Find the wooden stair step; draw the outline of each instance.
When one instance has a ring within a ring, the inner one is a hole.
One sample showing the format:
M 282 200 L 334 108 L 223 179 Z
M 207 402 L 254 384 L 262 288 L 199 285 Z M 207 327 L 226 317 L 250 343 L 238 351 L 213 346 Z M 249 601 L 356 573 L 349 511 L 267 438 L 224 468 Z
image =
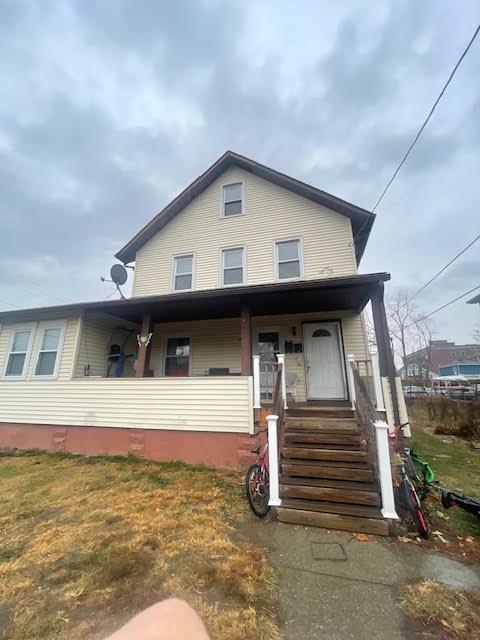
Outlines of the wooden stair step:
M 286 498 L 282 500 L 282 508 L 306 510 L 307 511 L 314 511 L 368 518 L 383 519 L 380 509 L 376 507 L 372 507 L 361 505 L 354 505 L 342 503 L 335 503 L 314 501 L 297 499 Z
M 342 461 L 322 460 L 320 461 L 316 460 L 300 459 L 294 458 L 290 459 L 283 455 L 282 460 L 283 462 L 301 465 L 320 465 L 324 467 L 337 467 L 365 469 L 373 469 L 368 459 L 364 461 Z
M 311 408 L 304 407 L 302 408 L 289 408 L 287 411 L 287 417 L 309 417 L 332 418 L 354 418 L 355 412 L 350 408 L 334 408 L 336 407 L 324 408 L 313 407 Z
M 285 441 L 288 443 L 306 443 L 346 445 L 361 445 L 361 438 L 360 434 L 354 434 L 338 432 L 328 433 L 313 431 L 301 431 L 286 430 L 285 435 Z
M 338 466 L 324 465 L 323 463 L 313 461 L 307 464 L 302 460 L 300 465 L 297 461 L 282 461 L 281 466 L 283 473 L 288 476 L 296 476 L 312 478 L 321 478 L 342 479 L 354 481 L 369 481 L 373 480 L 374 476 L 373 470 L 368 468 L 359 468 L 356 466 L 345 466 L 349 463 L 344 463 L 344 466 Z
M 367 455 L 365 451 L 355 450 L 351 451 L 347 450 L 339 450 L 324 448 L 317 448 L 285 446 L 283 449 L 283 455 L 287 458 L 297 458 L 309 460 L 352 461 L 367 461 Z
M 293 477 L 282 474 L 279 480 L 280 484 L 305 486 L 314 487 L 327 487 L 345 489 L 352 491 L 363 491 L 378 492 L 378 487 L 374 482 L 370 481 L 363 482 L 361 481 L 352 481 L 344 479 L 314 478 Z
M 375 491 L 365 491 L 348 489 L 341 487 L 333 488 L 335 487 L 312 486 L 293 484 L 280 484 L 280 497 L 295 498 L 333 502 L 338 502 L 352 504 L 362 504 L 368 506 L 380 506 L 380 495 Z
M 287 417 L 285 421 L 286 429 L 318 431 L 326 432 L 330 431 L 357 434 L 359 433 L 359 428 L 357 423 L 355 420 L 343 419 L 333 419 L 307 418 Z
M 340 444 L 336 443 L 314 442 L 305 441 L 300 437 L 298 441 L 292 442 L 286 442 L 286 446 L 294 447 L 295 448 L 300 447 L 306 449 L 323 449 L 341 451 L 365 451 L 365 444 L 356 444 L 344 443 Z
M 388 521 L 372 518 L 356 517 L 352 516 L 297 509 L 292 509 L 279 507 L 277 517 L 280 522 L 327 528 L 347 531 L 351 531 L 379 535 L 388 535 Z

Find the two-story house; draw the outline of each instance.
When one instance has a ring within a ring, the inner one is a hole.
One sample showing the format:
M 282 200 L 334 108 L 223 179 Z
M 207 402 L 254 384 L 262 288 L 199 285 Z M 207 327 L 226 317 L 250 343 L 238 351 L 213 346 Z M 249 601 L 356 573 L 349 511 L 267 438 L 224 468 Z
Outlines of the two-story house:
M 129 299 L 0 312 L 0 446 L 62 450 L 93 454 L 125 454 L 130 452 L 156 459 L 172 459 L 234 467 L 249 459 L 250 433 L 271 409 L 279 369 L 292 428 L 326 415 L 335 425 L 322 437 L 328 454 L 318 453 L 322 438 L 295 439 L 295 429 L 282 440 L 283 458 L 298 461 L 282 468 L 286 499 L 312 499 L 321 495 L 337 506 L 335 513 L 380 518 L 378 492 L 373 486 L 373 473 L 366 456 L 364 439 L 357 433 L 352 408 L 355 392 L 348 359 L 367 369 L 370 360 L 362 312 L 368 301 L 372 300 L 379 355 L 375 392 L 378 410 L 385 410 L 390 423 L 399 422 L 397 383 L 386 327 L 383 292 L 388 273 L 357 274 L 374 218 L 374 214 L 237 154 L 228 151 L 149 222 L 115 255 L 121 263 L 134 267 L 133 295 Z M 337 483 L 349 480 L 360 500 L 349 509 Z M 311 492 L 298 490 L 301 464 L 314 487 Z

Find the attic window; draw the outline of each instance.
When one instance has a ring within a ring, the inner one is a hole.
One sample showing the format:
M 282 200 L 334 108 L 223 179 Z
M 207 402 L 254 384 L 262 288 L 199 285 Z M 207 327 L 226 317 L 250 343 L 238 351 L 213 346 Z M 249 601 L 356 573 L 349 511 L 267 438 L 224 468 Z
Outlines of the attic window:
M 222 188 L 222 217 L 228 217 L 243 214 L 243 183 L 239 182 L 234 184 L 224 185 Z

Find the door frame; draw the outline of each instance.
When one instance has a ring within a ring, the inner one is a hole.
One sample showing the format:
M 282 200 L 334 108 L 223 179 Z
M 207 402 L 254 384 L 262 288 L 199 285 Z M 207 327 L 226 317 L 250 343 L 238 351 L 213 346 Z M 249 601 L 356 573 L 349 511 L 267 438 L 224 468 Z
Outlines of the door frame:
M 329 319 L 307 320 L 302 322 L 303 355 L 304 355 L 305 388 L 307 401 L 313 400 L 311 401 L 330 400 L 327 398 L 323 399 L 313 398 L 309 398 L 309 387 L 308 370 L 306 360 L 307 352 L 307 348 L 305 336 L 305 325 L 314 324 L 333 324 L 337 325 L 337 333 L 339 341 L 339 345 L 341 361 L 341 368 L 344 390 L 344 397 L 342 398 L 330 399 L 333 400 L 344 400 L 348 401 L 350 399 L 350 395 L 347 381 L 346 362 L 347 358 L 345 352 L 344 342 L 342 321 L 339 317 L 335 319 Z

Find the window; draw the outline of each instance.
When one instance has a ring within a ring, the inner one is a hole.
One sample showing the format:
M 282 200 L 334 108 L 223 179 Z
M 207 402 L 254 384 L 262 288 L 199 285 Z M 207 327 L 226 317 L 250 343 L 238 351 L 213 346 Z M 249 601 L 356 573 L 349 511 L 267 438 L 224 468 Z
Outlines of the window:
M 5 371 L 5 377 L 24 378 L 26 371 L 26 367 L 28 359 L 28 353 L 30 352 L 32 333 L 32 329 L 26 328 L 18 328 L 14 333 Z
M 276 274 L 278 280 L 287 280 L 299 278 L 301 277 L 300 241 L 298 239 L 286 241 L 277 242 L 275 246 L 276 260 Z
M 257 354 L 260 355 L 260 359 L 262 362 L 267 361 L 271 361 L 276 362 L 276 356 L 279 352 L 279 333 L 275 331 L 265 331 L 257 333 Z
M 56 377 L 59 363 L 59 354 L 63 332 L 63 327 L 59 326 L 51 327 L 44 327 L 41 335 L 37 357 L 34 372 L 34 377 Z
M 226 217 L 244 214 L 243 213 L 243 183 L 232 184 L 223 186 L 222 191 L 222 216 Z
M 165 364 L 164 368 L 165 376 L 184 377 L 189 375 L 190 347 L 190 337 L 171 337 L 167 339 L 165 358 Z
M 313 332 L 312 337 L 331 337 L 331 333 L 326 329 L 318 329 Z
M 231 286 L 243 284 L 244 280 L 244 250 L 241 246 L 237 248 L 222 250 L 222 286 Z
M 180 291 L 191 290 L 193 286 L 193 267 L 194 257 L 192 253 L 188 255 L 176 256 L 174 257 L 173 278 L 173 291 Z

